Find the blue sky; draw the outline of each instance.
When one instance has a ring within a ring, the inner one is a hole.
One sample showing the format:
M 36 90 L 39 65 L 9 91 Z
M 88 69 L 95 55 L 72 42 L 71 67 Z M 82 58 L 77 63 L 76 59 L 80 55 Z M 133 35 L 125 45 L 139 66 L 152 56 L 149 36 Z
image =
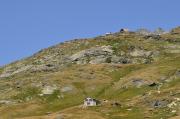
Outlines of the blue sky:
M 117 31 L 121 28 L 128 28 L 132 30 L 144 27 L 152 30 L 158 27 L 161 27 L 167 30 L 179 25 L 180 25 L 180 13 L 179 15 L 180 7 L 180 0 L 0 0 L 0 66 L 4 65 L 13 61 L 29 56 L 43 48 L 45 48 L 63 41 L 78 38 L 82 38 L 93 37 L 100 34 L 103 34 L 110 31 L 113 32 Z

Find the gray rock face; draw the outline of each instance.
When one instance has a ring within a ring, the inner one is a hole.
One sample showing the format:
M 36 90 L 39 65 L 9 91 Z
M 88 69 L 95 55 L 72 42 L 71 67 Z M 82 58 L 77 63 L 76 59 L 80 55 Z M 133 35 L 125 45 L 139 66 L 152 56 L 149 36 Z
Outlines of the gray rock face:
M 57 66 L 56 66 L 52 64 L 44 64 L 42 65 L 24 65 L 13 67 L 10 66 L 6 67 L 0 76 L 0 78 L 4 78 L 12 76 L 16 74 L 17 74 L 27 71 L 34 72 L 49 71 L 53 71 L 57 69 Z
M 91 64 L 96 64 L 105 63 L 107 59 L 108 58 L 103 56 L 99 56 L 89 62 Z
M 71 56 L 70 55 L 70 59 L 78 64 L 79 64 L 83 63 L 82 64 L 90 62 L 92 64 L 101 63 L 105 63 L 107 57 L 112 56 L 113 51 L 111 46 L 100 46 L 102 47 L 89 48 L 91 49 L 84 50 L 77 53 Z
M 131 49 L 128 54 L 123 51 L 118 51 L 120 52 L 119 56 L 116 55 L 114 51 L 112 46 L 108 45 L 106 46 L 101 46 L 93 47 L 89 49 L 83 50 L 72 55 L 66 54 L 66 55 L 62 53 L 60 49 L 57 48 L 53 50 L 52 55 L 50 52 L 46 55 L 38 58 L 38 54 L 34 55 L 35 56 L 31 59 L 32 63 L 23 62 L 18 62 L 12 65 L 5 67 L 2 72 L 1 70 L 0 78 L 5 78 L 24 72 L 28 72 L 32 73 L 37 72 L 53 72 L 62 69 L 72 63 L 81 64 L 88 64 L 88 63 L 92 64 L 111 63 L 127 64 L 131 63 L 135 64 L 140 63 L 147 63 L 151 62 L 151 57 L 155 57 L 154 52 L 150 51 L 146 51 L 141 49 L 137 49 L 133 46 L 129 49 Z
M 154 53 L 152 51 L 148 51 L 140 50 L 135 49 L 134 51 L 130 52 L 130 55 L 134 57 L 148 57 L 152 55 Z
M 11 73 L 6 73 L 8 72 L 4 73 L 4 71 L 0 76 L 0 78 L 4 78 L 8 77 L 12 75 Z
M 33 65 L 29 65 L 25 66 L 17 67 L 17 70 L 16 68 L 12 68 L 11 66 L 5 68 L 1 75 L 0 74 L 0 78 L 3 78 L 11 76 L 25 71 L 31 68 L 32 66 Z
M 70 59 L 77 64 L 85 64 L 89 63 L 92 64 L 109 63 L 116 63 L 125 64 L 132 63 L 136 63 L 139 62 L 134 60 L 137 60 L 129 57 L 123 56 L 117 56 L 114 54 L 112 53 L 115 51 L 113 51 L 111 46 L 102 46 L 100 47 L 92 48 L 85 50 L 79 52 L 71 56 Z M 139 59 L 141 63 L 145 63 L 147 61 L 143 61 L 146 59 L 142 59 L 151 56 L 153 54 L 152 51 L 150 51 L 138 50 L 136 49 L 132 51 L 128 54 L 132 57 L 141 57 L 143 58 Z
M 121 59 L 121 57 L 116 56 L 112 56 L 111 61 L 114 63 L 120 63 Z

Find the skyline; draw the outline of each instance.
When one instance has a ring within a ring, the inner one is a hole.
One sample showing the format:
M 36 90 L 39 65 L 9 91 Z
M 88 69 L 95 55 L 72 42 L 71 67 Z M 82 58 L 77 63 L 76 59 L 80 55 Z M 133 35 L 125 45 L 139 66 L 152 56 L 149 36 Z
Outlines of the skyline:
M 166 30 L 169 30 L 180 25 L 180 15 L 176 12 L 180 11 L 179 5 L 180 1 L 178 0 L 158 0 L 160 1 L 154 0 L 149 1 L 139 0 L 135 0 L 133 1 L 129 0 L 125 1 L 121 0 L 89 0 L 85 1 L 81 0 L 72 1 L 68 0 L 55 0 L 51 1 L 45 0 L 32 0 L 28 1 L 18 0 L 15 1 L 11 0 L 1 0 L 0 3 L 0 53 L 1 60 L 0 61 L 0 66 L 4 65 L 9 63 L 32 55 L 40 50 L 51 46 L 64 41 L 80 38 L 88 38 L 93 37 L 104 34 L 107 32 L 116 32 L 123 28 L 127 28 L 130 30 L 135 30 L 141 28 L 146 28 L 152 30 L 160 27 Z

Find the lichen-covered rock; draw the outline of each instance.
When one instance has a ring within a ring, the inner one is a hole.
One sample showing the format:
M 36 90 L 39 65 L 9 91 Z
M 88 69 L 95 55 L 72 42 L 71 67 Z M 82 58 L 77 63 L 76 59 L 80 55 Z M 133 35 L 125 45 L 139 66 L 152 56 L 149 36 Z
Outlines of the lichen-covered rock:
M 131 83 L 132 85 L 139 88 L 140 87 L 146 84 L 146 82 L 142 79 L 133 79 Z
M 73 87 L 71 86 L 66 86 L 64 87 L 63 87 L 60 89 L 62 93 L 63 92 L 68 92 L 73 90 Z
M 10 105 L 15 104 L 17 102 L 10 100 L 0 100 L 0 106 L 1 104 Z
M 42 94 L 44 95 L 48 95 L 53 94 L 54 91 L 58 89 L 57 86 L 45 86 L 42 90 Z
M 84 64 L 88 63 L 92 64 L 105 63 L 106 63 L 106 59 L 110 56 L 112 55 L 113 51 L 111 46 L 100 46 L 102 47 L 89 48 L 91 49 L 84 50 L 77 53 L 71 56 L 70 59 L 78 64 Z
M 112 56 L 111 58 L 111 62 L 116 63 L 120 63 L 120 62 L 122 58 L 117 56 Z
M 151 103 L 151 107 L 158 108 L 162 108 L 167 106 L 169 102 L 168 100 L 164 99 L 162 100 L 156 100 L 152 102 Z
M 134 57 L 148 57 L 152 55 L 154 53 L 151 51 L 147 51 L 135 49 L 134 51 L 130 52 L 130 55 Z
M 0 76 L 0 78 L 3 78 L 11 76 L 28 70 L 33 67 L 31 66 L 33 65 L 26 65 L 28 66 L 23 66 L 15 68 L 10 67 L 6 67 Z

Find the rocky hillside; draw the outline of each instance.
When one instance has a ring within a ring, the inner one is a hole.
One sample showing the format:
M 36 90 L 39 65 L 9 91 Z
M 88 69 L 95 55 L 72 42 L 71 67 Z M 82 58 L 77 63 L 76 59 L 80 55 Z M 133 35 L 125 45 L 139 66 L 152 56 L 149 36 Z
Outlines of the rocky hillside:
M 180 34 L 180 27 L 176 27 L 169 32 L 163 32 L 159 30 L 153 33 L 150 33 L 142 29 L 136 32 L 126 31 L 111 33 L 93 38 L 87 39 L 77 39 L 59 44 L 40 51 L 32 56 L 15 62 L 0 68 L 0 119 L 90 119 L 134 119 L 135 115 L 137 119 L 142 119 L 146 118 L 153 119 L 159 119 L 180 118 Z M 97 99 L 102 103 L 99 105 L 94 107 L 82 108 L 83 101 L 85 97 L 92 97 Z

